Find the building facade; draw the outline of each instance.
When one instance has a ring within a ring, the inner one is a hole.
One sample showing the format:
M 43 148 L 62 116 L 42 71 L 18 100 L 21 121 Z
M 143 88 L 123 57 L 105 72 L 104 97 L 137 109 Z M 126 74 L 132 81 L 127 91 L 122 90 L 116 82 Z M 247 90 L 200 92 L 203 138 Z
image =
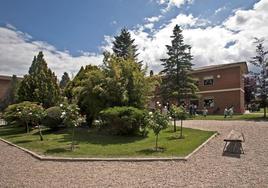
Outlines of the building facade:
M 202 112 L 206 108 L 209 114 L 223 114 L 225 108 L 233 107 L 234 113 L 241 114 L 245 112 L 244 79 L 244 75 L 248 73 L 248 68 L 246 62 L 239 62 L 235 63 L 208 66 L 192 69 L 194 70 L 190 73 L 197 81 L 197 85 L 199 89 L 197 93 L 198 96 L 197 99 L 185 99 L 181 100 L 181 104 L 185 105 L 188 109 L 190 104 L 197 106 L 197 111 Z M 167 101 L 159 96 L 155 96 L 148 106 L 152 109 L 158 108 L 156 104 L 158 100 L 159 102 L 165 102 L 162 107 L 167 105 L 166 103 Z M 176 103 L 176 100 L 172 101 L 168 101 L 169 105 L 172 103 Z M 158 93 L 158 87 L 155 92 Z
M 1 102 L 3 98 L 4 98 L 7 91 L 10 85 L 12 77 L 10 76 L 6 76 L 0 75 L 0 100 Z
M 248 68 L 246 62 L 239 62 L 237 63 L 225 64 L 219 65 L 215 65 L 204 67 L 194 69 L 192 73 L 191 73 L 194 78 L 197 79 L 197 84 L 199 89 L 198 96 L 199 96 L 198 100 L 189 102 L 196 104 L 201 111 L 205 106 L 210 114 L 223 114 L 225 108 L 233 107 L 235 113 L 241 114 L 245 112 L 245 106 L 244 75 L 248 73 Z

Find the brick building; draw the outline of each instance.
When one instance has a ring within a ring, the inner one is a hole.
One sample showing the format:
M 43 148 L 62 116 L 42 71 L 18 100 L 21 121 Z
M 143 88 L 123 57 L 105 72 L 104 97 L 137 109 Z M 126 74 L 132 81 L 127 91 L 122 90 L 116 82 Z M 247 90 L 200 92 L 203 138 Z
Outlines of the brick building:
M 223 114 L 225 107 L 229 107 L 234 106 L 234 113 L 238 113 L 240 114 L 245 112 L 244 85 L 244 75 L 248 73 L 248 68 L 246 62 L 239 62 L 235 63 L 216 65 L 209 66 L 193 69 L 192 76 L 198 80 L 199 95 L 199 99 L 196 101 L 191 101 L 197 104 L 199 110 L 205 107 L 204 106 L 208 109 L 209 113 L 216 114 Z
M 238 62 L 236 63 L 224 64 L 207 66 L 194 69 L 190 74 L 197 80 L 197 84 L 199 89 L 198 95 L 198 99 L 186 99 L 181 101 L 187 106 L 190 104 L 194 104 L 198 106 L 198 111 L 202 111 L 206 106 L 209 114 L 223 114 L 224 109 L 233 106 L 234 113 L 241 114 L 245 112 L 244 81 L 244 75 L 248 73 L 248 68 L 246 62 Z M 156 97 L 149 103 L 149 108 L 155 108 L 156 101 L 161 101 L 160 97 Z M 169 101 L 174 104 L 174 101 Z
M 8 89 L 9 89 L 12 78 L 12 76 L 8 76 L 0 75 L 0 101 L 2 101 L 2 100 L 5 96 Z M 21 77 L 17 77 L 18 80 L 22 80 L 22 78 Z

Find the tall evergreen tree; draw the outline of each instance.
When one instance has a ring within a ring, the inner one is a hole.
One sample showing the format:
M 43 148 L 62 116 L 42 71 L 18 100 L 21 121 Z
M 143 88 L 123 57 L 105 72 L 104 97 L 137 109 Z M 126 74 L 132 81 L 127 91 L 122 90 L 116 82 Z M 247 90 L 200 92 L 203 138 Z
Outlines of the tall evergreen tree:
M 70 81 L 70 78 L 67 72 L 64 72 L 64 73 L 60 82 L 60 88 L 63 89 L 65 88 Z
M 255 38 L 256 50 L 256 56 L 254 57 L 252 57 L 251 63 L 259 68 L 260 71 L 254 74 L 257 82 L 257 94 L 261 101 L 261 104 L 264 109 L 264 116 L 266 119 L 266 109 L 268 102 L 268 60 L 267 53 L 268 55 L 268 50 L 265 50 L 263 44 L 264 40 L 262 39 Z
M 191 46 L 184 43 L 183 38 L 182 31 L 178 25 L 176 25 L 173 30 L 173 35 L 170 37 L 172 38 L 171 45 L 166 45 L 168 58 L 161 59 L 164 69 L 160 72 L 164 74 L 163 80 L 161 86 L 161 93 L 164 94 L 165 98 L 169 99 L 174 97 L 177 99 L 177 103 L 180 104 L 180 100 L 182 99 L 196 97 L 197 86 L 195 84 L 195 80 L 191 77 L 189 73 L 192 69 L 192 65 L 191 61 L 193 57 L 190 53 Z
M 115 40 L 113 43 L 113 48 L 112 48 L 114 53 L 117 57 L 121 57 L 125 59 L 133 59 L 138 63 L 141 65 L 142 62 L 138 62 L 138 60 L 137 55 L 138 57 L 137 49 L 137 45 L 134 44 L 135 39 L 133 39 L 132 40 L 131 35 L 129 32 L 126 28 L 123 28 L 119 36 L 114 36 Z
M 57 83 L 57 78 L 55 74 L 49 69 L 45 60 L 42 52 L 39 52 L 38 56 L 34 58 L 31 66 L 29 70 L 29 74 L 24 76 L 24 78 L 21 83 L 18 92 L 18 97 L 20 101 L 29 101 L 42 103 L 45 107 L 49 107 L 54 105 L 59 101 L 60 97 L 60 89 Z

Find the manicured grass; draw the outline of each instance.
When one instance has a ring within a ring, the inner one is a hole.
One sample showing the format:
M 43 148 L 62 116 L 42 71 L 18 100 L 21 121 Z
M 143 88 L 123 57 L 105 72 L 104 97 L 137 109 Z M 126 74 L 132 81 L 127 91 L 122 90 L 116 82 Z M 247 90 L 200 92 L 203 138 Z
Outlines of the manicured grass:
M 160 134 L 159 141 L 159 146 L 164 148 L 164 151 L 160 152 L 156 152 L 152 149 L 155 145 L 155 137 L 152 131 L 150 132 L 147 137 L 137 137 L 113 136 L 105 134 L 101 134 L 97 131 L 86 128 L 77 128 L 75 132 L 76 147 L 73 152 L 70 151 L 71 135 L 71 130 L 63 130 L 54 133 L 48 130 L 43 131 L 44 141 L 40 141 L 36 130 L 28 134 L 24 133 L 24 129 L 16 127 L 0 127 L 0 137 L 23 147 L 44 155 L 57 156 L 86 157 L 146 157 L 181 156 L 185 156 L 190 153 L 196 148 L 210 137 L 215 132 L 198 130 L 187 128 L 183 128 L 184 139 L 178 139 L 179 131 L 175 133 L 172 131 L 172 127 L 165 130 Z
M 223 115 L 209 115 L 206 117 L 205 117 L 201 115 L 195 117 L 189 118 L 192 120 L 222 120 L 226 121 L 235 120 L 244 120 L 261 121 L 268 121 L 268 118 L 263 118 L 263 114 L 257 113 L 253 113 L 251 114 L 235 115 L 232 116 L 234 117 L 229 117 L 229 116 L 226 118 L 225 119 Z

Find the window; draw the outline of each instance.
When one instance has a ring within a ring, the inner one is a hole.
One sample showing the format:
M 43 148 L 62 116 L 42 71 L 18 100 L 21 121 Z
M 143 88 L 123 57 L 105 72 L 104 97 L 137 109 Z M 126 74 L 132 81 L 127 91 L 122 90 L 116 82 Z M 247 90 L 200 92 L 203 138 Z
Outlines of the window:
M 213 76 L 207 76 L 209 77 L 205 77 L 203 78 L 204 82 L 204 86 L 214 85 L 212 84 L 214 83 Z
M 214 99 L 212 98 L 208 98 L 204 99 L 204 107 L 211 108 L 209 107 L 214 107 Z

